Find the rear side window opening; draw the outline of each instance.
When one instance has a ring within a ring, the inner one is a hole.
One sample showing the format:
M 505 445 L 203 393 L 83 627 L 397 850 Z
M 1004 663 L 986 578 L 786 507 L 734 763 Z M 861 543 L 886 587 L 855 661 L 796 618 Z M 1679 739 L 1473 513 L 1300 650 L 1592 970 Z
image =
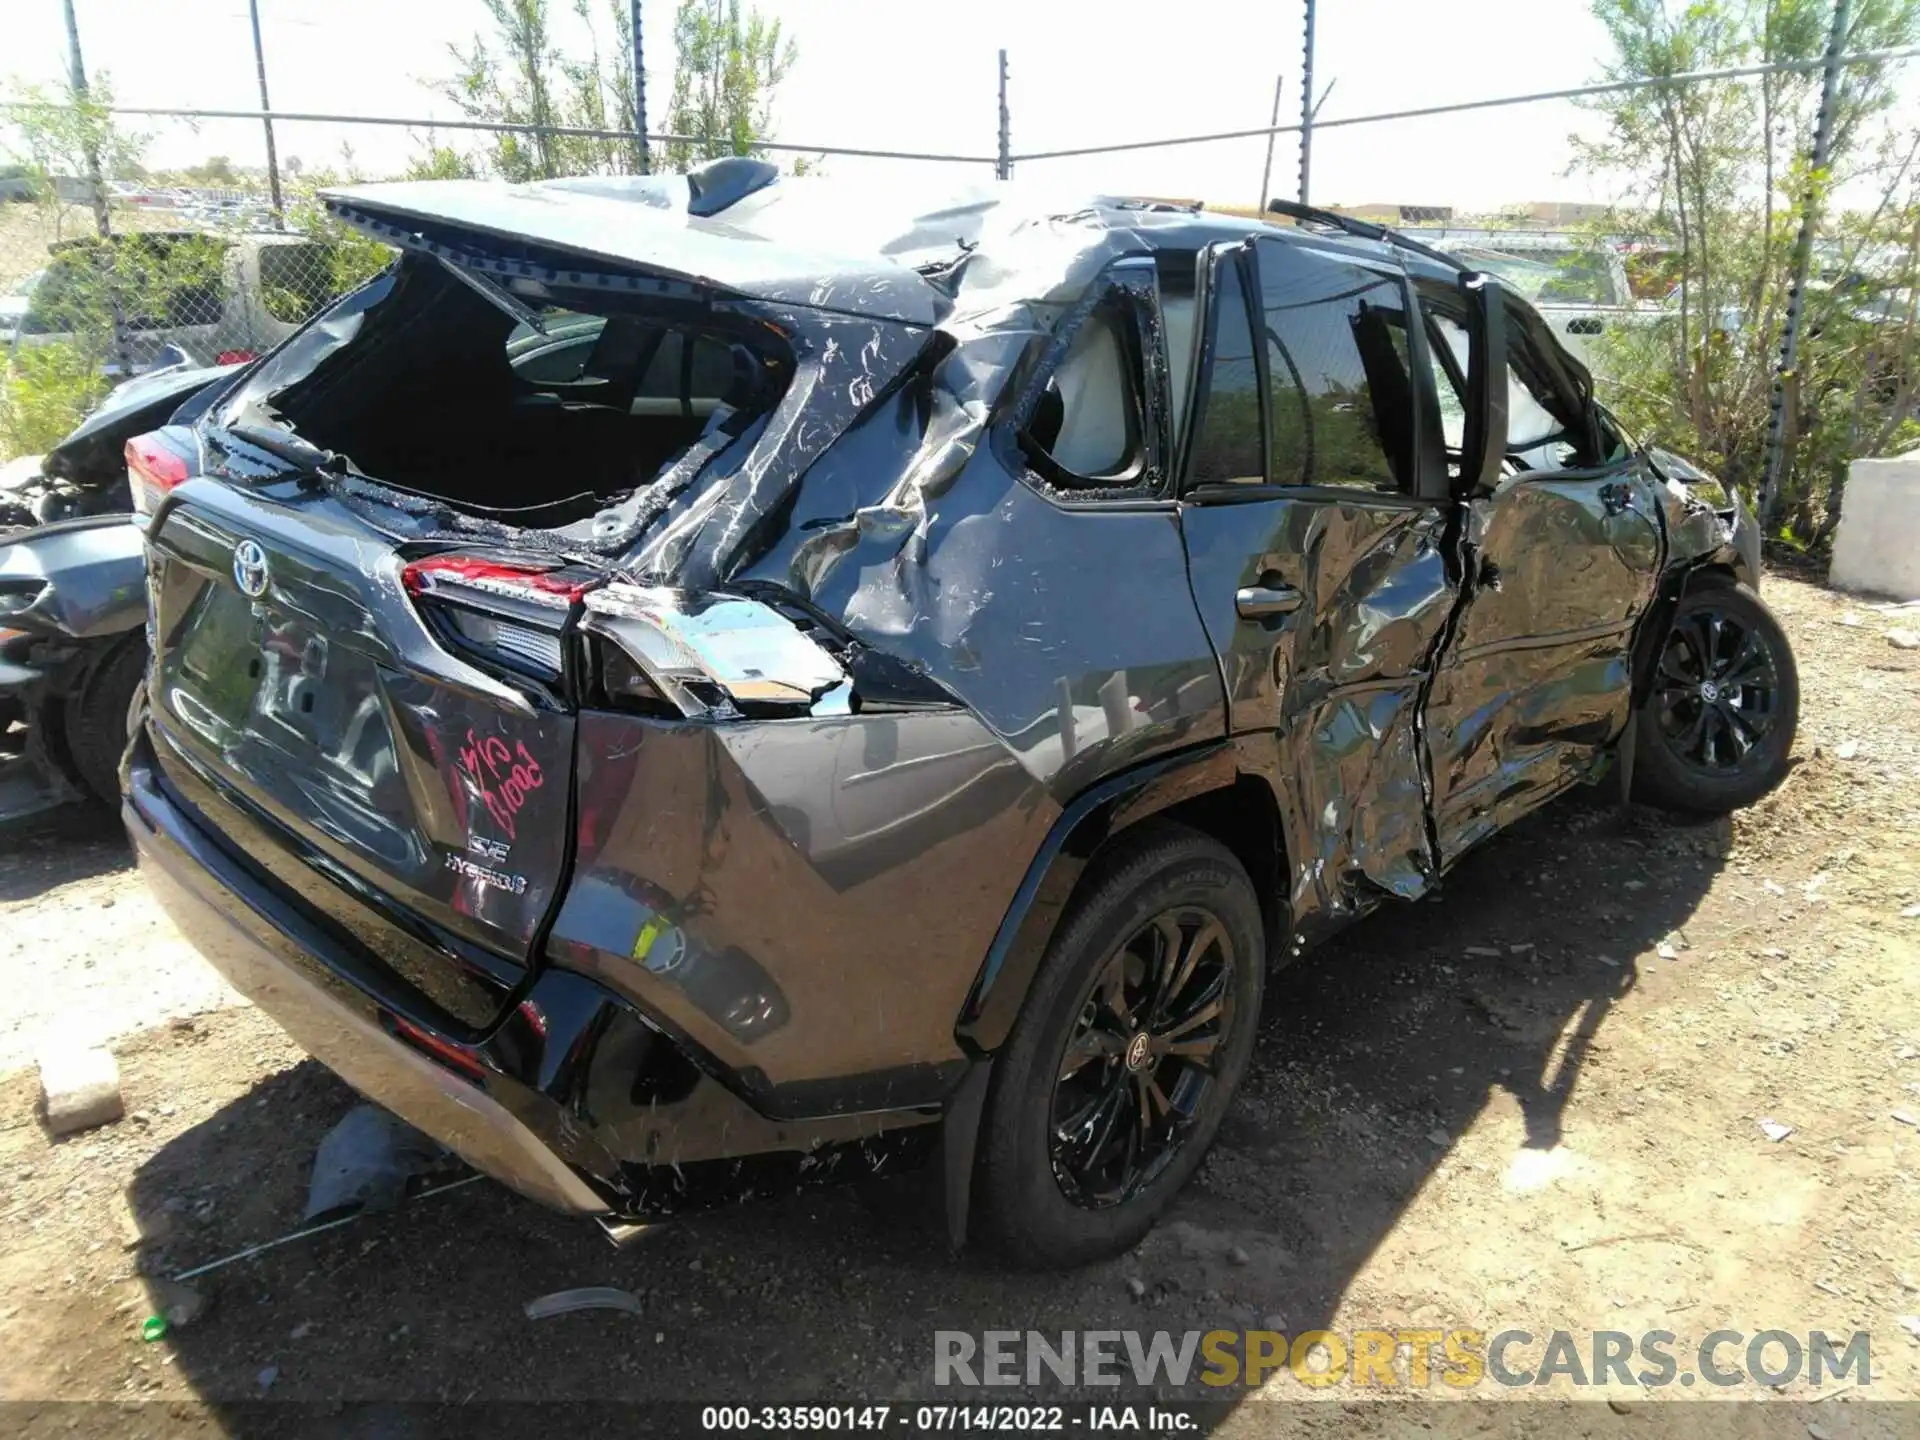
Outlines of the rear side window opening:
M 1162 419 L 1150 382 L 1149 349 L 1161 343 L 1144 314 L 1152 304 L 1152 271 L 1143 269 L 1125 276 L 1110 270 L 1057 332 L 1045 377 L 1025 404 L 1016 434 L 1033 476 L 1049 491 L 1091 498 L 1132 498 L 1155 491 L 1161 479 L 1159 428 Z
M 431 259 L 404 259 L 390 294 L 367 310 L 355 333 L 274 392 L 245 387 L 224 417 L 229 425 L 261 406 L 307 445 L 332 452 L 351 470 L 389 487 L 527 528 L 559 528 L 585 518 L 648 485 L 697 443 L 735 438 L 776 403 L 791 376 L 792 356 L 771 327 L 692 301 L 561 291 L 499 304 Z

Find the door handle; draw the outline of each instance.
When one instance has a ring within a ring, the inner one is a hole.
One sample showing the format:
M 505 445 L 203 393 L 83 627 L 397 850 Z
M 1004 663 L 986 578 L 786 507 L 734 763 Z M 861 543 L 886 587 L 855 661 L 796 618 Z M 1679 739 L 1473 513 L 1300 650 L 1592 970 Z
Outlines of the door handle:
M 1249 619 L 1267 619 L 1292 613 L 1304 603 L 1304 596 L 1294 587 L 1283 585 L 1242 587 L 1236 591 L 1236 610 L 1241 617 Z

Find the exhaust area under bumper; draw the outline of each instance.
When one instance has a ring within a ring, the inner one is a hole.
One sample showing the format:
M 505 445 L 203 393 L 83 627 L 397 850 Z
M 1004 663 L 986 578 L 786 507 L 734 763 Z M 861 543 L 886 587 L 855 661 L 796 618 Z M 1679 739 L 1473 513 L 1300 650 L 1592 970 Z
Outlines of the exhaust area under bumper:
M 150 769 L 136 764 L 122 813 L 145 879 L 172 921 L 229 982 L 282 1025 L 294 1041 L 360 1092 L 451 1149 L 474 1167 L 534 1200 L 563 1211 L 601 1215 L 609 1203 L 515 1114 L 481 1088 L 401 1042 L 363 1010 L 287 958 L 288 949 L 301 943 L 302 916 L 279 904 L 195 828 L 155 784 Z
M 314 904 L 319 889 L 295 895 L 249 850 L 235 848 L 174 789 L 155 758 L 152 737 L 142 732 L 127 758 L 124 821 L 151 890 L 180 930 L 233 986 L 283 1026 L 294 1041 L 366 1096 L 514 1190 L 557 1210 L 621 1221 L 646 1220 L 922 1163 L 934 1153 L 944 1111 L 935 1105 L 793 1120 L 768 1117 L 748 1104 L 703 1055 L 699 1059 L 643 1012 L 590 977 L 548 964 L 486 1032 L 463 1031 L 438 1014 Z

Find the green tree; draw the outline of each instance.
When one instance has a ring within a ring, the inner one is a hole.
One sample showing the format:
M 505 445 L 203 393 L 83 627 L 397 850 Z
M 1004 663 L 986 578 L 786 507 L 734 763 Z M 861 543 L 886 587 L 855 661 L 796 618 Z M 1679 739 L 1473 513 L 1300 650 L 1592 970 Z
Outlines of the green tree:
M 630 131 L 636 96 L 629 0 L 570 0 L 587 42 L 584 55 L 565 54 L 552 39 L 552 0 L 482 0 L 492 25 L 467 47 L 450 46 L 458 70 L 439 88 L 471 119 L 549 128 L 490 136 L 484 143 L 484 168 L 506 179 L 521 181 L 579 173 L 638 173 L 641 157 L 637 141 L 600 135 L 554 134 L 551 130 Z M 664 168 L 680 170 L 717 156 L 748 153 L 772 133 L 774 94 L 796 60 L 797 46 L 778 23 L 735 0 L 682 0 L 675 22 L 675 73 L 666 122 L 670 132 L 695 138 L 667 146 Z
M 20 455 L 42 454 L 63 439 L 105 395 L 111 383 L 102 373 L 95 357 L 86 355 L 78 346 L 51 346 L 24 351 L 8 366 L 0 371 L 0 461 Z
M 472 157 L 452 147 L 439 144 L 430 133 L 423 147 L 407 165 L 404 178 L 411 180 L 438 179 L 469 179 L 478 177 L 478 165 Z
M 579 58 L 562 53 L 551 38 L 551 0 L 483 0 L 492 23 L 490 34 L 477 34 L 469 47 L 449 47 L 459 69 L 441 88 L 470 118 L 546 128 L 490 135 L 484 143 L 484 164 L 489 171 L 509 180 L 522 181 L 578 173 L 631 173 L 639 170 L 640 153 L 637 141 L 553 133 L 554 129 L 629 130 L 635 95 L 628 0 L 600 0 L 613 39 L 603 48 L 593 0 L 571 0 L 587 39 L 587 55 Z
M 197 184 L 222 187 L 233 187 L 238 181 L 230 157 L 223 155 L 213 155 L 197 166 L 188 167 L 183 173 L 189 180 Z
M 551 127 L 561 124 L 555 101 L 557 56 L 549 38 L 549 0 L 483 0 L 494 27 L 494 45 L 477 33 L 470 48 L 449 47 L 460 68 L 455 78 L 442 86 L 442 91 L 471 117 L 512 124 Z M 492 139 L 494 169 L 506 179 L 520 181 L 559 174 L 554 136 L 541 131 L 499 134 Z
M 797 44 L 783 33 L 779 20 L 769 20 L 756 8 L 743 13 L 739 0 L 681 0 L 675 22 L 676 70 L 667 123 L 670 134 L 692 138 L 669 144 L 668 162 L 677 171 L 719 156 L 750 154 L 754 143 L 772 134 L 772 109 L 777 89 L 797 60 Z
M 52 213 L 56 234 L 63 225 L 67 204 L 58 192 L 57 180 L 88 175 L 96 163 L 103 178 L 129 178 L 142 173 L 141 164 L 148 137 L 119 126 L 111 112 L 113 93 L 110 79 L 104 73 L 93 78 L 84 94 L 76 93 L 68 82 L 52 87 L 16 82 L 8 86 L 12 107 L 9 127 L 18 140 L 0 143 L 0 152 L 33 186 L 37 202 Z M 103 203 L 93 212 L 98 235 L 111 234 L 110 215 Z
M 1772 380 L 1790 280 L 1792 243 L 1810 195 L 1822 206 L 1836 186 L 1872 172 L 1884 177 L 1879 205 L 1868 215 L 1830 216 L 1820 253 L 1824 270 L 1861 279 L 1864 260 L 1881 297 L 1863 306 L 1860 286 L 1814 286 L 1809 293 L 1800 369 L 1789 385 L 1793 461 L 1784 490 L 1788 529 L 1817 534 L 1834 476 L 1845 468 L 1835 446 L 1896 442 L 1912 394 L 1886 367 L 1911 363 L 1911 348 L 1888 344 L 1898 325 L 1899 233 L 1909 210 L 1912 167 L 1890 159 L 1883 118 L 1895 99 L 1891 67 L 1877 63 L 1847 70 L 1837 106 L 1829 168 L 1818 176 L 1806 170 L 1822 80 L 1818 68 L 1769 76 L 1758 81 L 1676 84 L 1599 97 L 1589 103 L 1608 121 L 1603 141 L 1575 144 L 1579 166 L 1629 181 L 1625 204 L 1639 209 L 1639 238 L 1673 280 L 1673 295 L 1646 325 L 1612 327 L 1597 349 L 1595 365 L 1605 393 L 1629 424 L 1712 465 L 1751 495 L 1763 469 Z M 1604 79 L 1645 79 L 1766 62 L 1818 60 L 1825 50 L 1832 0 L 1592 0 L 1613 48 Z M 1920 36 L 1920 0 L 1856 0 L 1844 47 L 1849 51 L 1904 47 Z M 1876 379 L 1860 368 L 1873 350 Z

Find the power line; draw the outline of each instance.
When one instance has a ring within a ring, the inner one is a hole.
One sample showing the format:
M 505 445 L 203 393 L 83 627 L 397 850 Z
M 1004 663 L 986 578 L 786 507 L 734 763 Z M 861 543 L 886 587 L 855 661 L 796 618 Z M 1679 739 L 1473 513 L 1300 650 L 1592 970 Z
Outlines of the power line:
M 1688 72 L 1648 79 L 1608 82 L 1556 90 L 1322 120 L 1310 121 L 1313 131 L 1560 100 L 1720 80 L 1748 78 L 1772 74 L 1822 71 L 1827 60 L 1823 58 Z M 1297 123 L 1171 138 L 1058 149 L 1013 155 L 1016 162 L 1066 158 L 1259 137 L 1303 131 L 1303 125 Z M 1835 62 L 1847 68 L 1920 57 L 1919 46 L 1851 53 Z
M 537 133 L 565 137 L 634 141 L 641 137 L 634 130 L 438 118 L 375 116 L 333 113 L 163 107 L 111 106 L 107 113 L 158 118 L 259 121 L 267 118 L 277 123 L 307 123 L 380 126 L 443 130 L 470 130 L 494 133 Z M 788 143 L 754 140 L 750 149 L 866 158 L 995 165 L 995 156 L 886 150 L 870 148 Z M 57 102 L 0 101 L 0 110 L 66 109 Z M 703 143 L 700 136 L 653 133 L 645 137 L 650 144 Z

